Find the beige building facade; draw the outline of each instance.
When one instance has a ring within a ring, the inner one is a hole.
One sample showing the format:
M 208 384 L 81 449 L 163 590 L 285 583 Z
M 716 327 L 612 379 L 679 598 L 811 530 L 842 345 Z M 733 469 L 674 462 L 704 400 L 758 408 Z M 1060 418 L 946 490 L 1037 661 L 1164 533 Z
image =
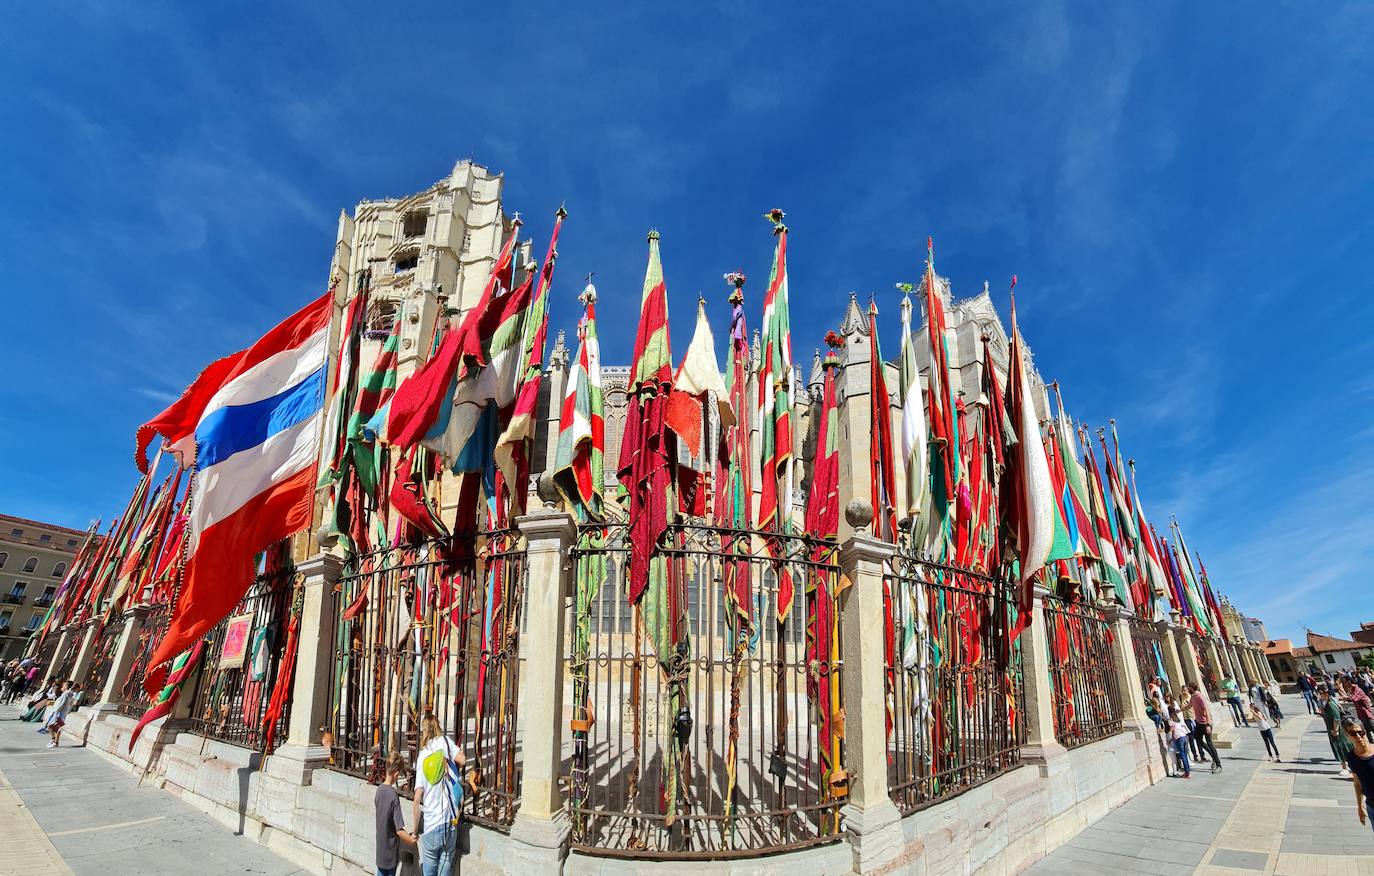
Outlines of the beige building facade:
M 85 534 L 81 531 L 13 516 L 0 514 L 0 662 L 22 655 L 32 631 L 38 628 Z

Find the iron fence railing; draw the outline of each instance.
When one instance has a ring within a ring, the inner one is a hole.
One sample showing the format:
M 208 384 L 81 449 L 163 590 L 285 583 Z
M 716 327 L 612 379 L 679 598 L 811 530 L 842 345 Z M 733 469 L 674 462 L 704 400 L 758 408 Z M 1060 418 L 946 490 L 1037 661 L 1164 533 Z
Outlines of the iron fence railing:
M 266 744 L 269 703 L 284 655 L 292 602 L 302 578 L 289 566 L 276 571 L 257 575 L 244 596 L 226 618 L 207 634 L 190 719 L 191 730 L 206 737 L 261 751 Z M 290 699 L 275 720 L 272 748 L 284 741 L 290 706 Z
M 169 625 L 172 605 L 164 602 L 151 605 L 143 620 L 128 673 L 121 688 L 120 698 L 116 708 L 118 713 L 129 717 L 140 718 L 149 707 L 151 701 L 142 687 L 147 672 L 149 660 Z
M 54 681 L 61 682 L 69 679 L 74 668 L 80 651 L 89 622 L 73 625 L 68 628 L 66 640 L 61 645 L 61 649 L 58 653 L 49 675 Z
M 1049 650 L 1049 672 L 1054 702 L 1054 725 L 1057 739 L 1067 747 L 1072 748 L 1117 734 L 1122 731 L 1122 705 L 1111 653 L 1112 631 L 1102 609 L 1082 602 L 1067 602 L 1048 596 L 1043 601 L 1043 618 Z
M 568 670 L 572 680 L 571 760 L 567 765 L 573 847 L 595 855 L 666 859 L 714 859 L 779 851 L 837 841 L 844 831 L 840 810 L 848 793 L 843 751 L 844 715 L 840 700 L 843 645 L 837 620 L 840 579 L 833 541 L 689 524 L 671 526 L 661 542 L 643 597 L 633 606 L 628 599 L 629 544 L 625 524 L 582 526 L 573 556 L 576 581 L 570 620 Z
M 40 644 L 35 655 L 35 660 L 40 674 L 35 679 L 35 684 L 42 680 L 42 673 L 46 672 L 55 657 L 60 638 L 60 634 L 50 630 Z
M 1167 682 L 1168 676 L 1164 666 L 1158 627 L 1153 623 L 1136 618 L 1132 618 L 1129 623 L 1132 645 L 1136 661 L 1137 669 L 1143 691 L 1148 689 L 1150 682 L 1157 677 Z
M 1009 639 L 1019 614 L 1011 580 L 934 562 L 902 545 L 884 578 L 885 679 L 891 708 L 887 718 L 889 793 L 904 815 L 960 793 L 1019 765 L 1023 733 L 1024 700 L 1019 640 Z
M 465 801 L 466 817 L 496 829 L 507 830 L 517 810 L 520 782 L 518 719 L 521 635 L 539 635 L 522 627 L 526 583 L 524 542 L 516 530 L 501 530 L 466 539 L 458 538 L 378 551 L 353 559 L 331 597 L 331 631 L 335 644 L 326 739 L 334 769 L 379 782 L 387 755 L 400 751 L 412 762 L 418 748 L 419 721 L 430 710 L 468 758 L 469 776 L 476 789 Z
M 1208 642 L 1206 638 L 1194 631 L 1189 631 L 1191 638 L 1198 672 L 1198 676 L 1207 695 L 1213 701 L 1221 701 L 1221 688 L 1208 653 Z
M 92 644 L 93 651 L 83 678 L 78 681 L 83 706 L 100 702 L 111 667 L 115 651 L 125 622 L 123 618 L 116 615 L 98 633 Z M 97 620 L 92 623 L 101 623 Z

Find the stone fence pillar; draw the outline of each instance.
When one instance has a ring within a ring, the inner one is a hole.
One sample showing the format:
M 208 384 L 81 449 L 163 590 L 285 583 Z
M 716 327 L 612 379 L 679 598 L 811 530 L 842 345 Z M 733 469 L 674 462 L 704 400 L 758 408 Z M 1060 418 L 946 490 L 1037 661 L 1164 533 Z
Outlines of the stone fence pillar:
M 1145 727 L 1154 725 L 1145 712 L 1144 702 L 1145 698 L 1144 690 L 1133 644 L 1130 620 L 1134 615 L 1129 609 L 1118 604 L 1112 604 L 1105 610 L 1111 627 L 1113 671 L 1116 675 L 1122 703 L 1123 726 L 1143 736 Z
M 1274 674 L 1273 668 L 1266 653 L 1262 649 L 1257 647 L 1256 652 L 1258 660 L 1260 661 L 1261 669 L 1267 684 L 1272 685 L 1277 684 L 1277 680 Z
M 840 567 L 848 585 L 841 594 L 839 610 L 844 648 L 841 687 L 846 721 L 845 766 L 850 778 L 849 797 L 842 811 L 851 836 L 855 873 L 867 873 L 888 863 L 901 845 L 900 813 L 891 799 L 888 789 L 884 637 L 883 584 L 884 565 L 896 553 L 893 545 L 878 540 L 866 530 L 866 517 L 871 521 L 871 505 L 859 510 L 857 502 L 845 511 L 854 532 L 840 547 Z
M 578 531 L 571 515 L 553 510 L 547 501 L 545 509 L 516 519 L 516 524 L 526 539 L 527 612 L 525 626 L 534 633 L 523 638 L 518 721 L 523 742 L 520 807 L 509 832 L 511 839 L 522 846 L 519 856 L 533 871 L 558 868 L 564 856 L 569 824 L 559 780 L 564 736 L 564 667 L 567 603 L 573 587 L 573 570 L 570 553 Z
M 1186 628 L 1175 623 L 1171 630 L 1171 635 L 1178 653 L 1178 658 L 1181 665 L 1183 677 L 1185 684 L 1197 684 L 1199 688 L 1203 688 L 1200 676 L 1197 653 L 1194 647 L 1192 636 L 1188 632 Z
M 1022 760 L 1041 765 L 1042 774 L 1047 775 L 1056 770 L 1054 765 L 1066 758 L 1067 750 L 1057 739 L 1054 726 L 1054 693 L 1050 670 L 1052 662 L 1048 644 L 1043 602 L 1050 591 L 1036 584 L 1034 593 L 1033 614 L 1029 625 L 1022 635 L 1022 677 L 1025 700 L 1024 716 L 1026 740 L 1022 748 Z
M 296 663 L 291 695 L 291 712 L 285 741 L 268 760 L 267 771 L 302 785 L 308 785 L 314 769 L 327 765 L 329 753 L 322 743 L 322 730 L 328 715 L 329 687 L 334 655 L 333 617 L 333 589 L 343 569 L 343 560 L 332 554 L 320 553 L 297 565 L 297 570 L 304 578 L 298 637 Z
M 1218 640 L 1213 636 L 1206 636 L 1203 641 L 1203 658 L 1210 665 L 1213 676 L 1217 679 L 1218 691 L 1219 695 L 1225 697 L 1221 692 L 1221 681 L 1229 674 L 1226 667 L 1221 662 L 1218 650 Z M 1237 676 L 1237 681 L 1241 680 Z
M 85 676 L 94 655 L 100 628 L 98 620 L 93 618 L 86 622 L 84 630 L 79 628 L 73 632 L 83 637 L 73 665 L 66 675 L 67 679 L 72 679 L 74 687 L 78 687 Z
M 123 626 L 113 653 L 108 674 L 101 695 L 99 703 L 93 705 L 93 709 L 98 712 L 106 712 L 114 710 L 121 696 L 124 684 L 135 657 L 142 628 L 150 607 L 146 605 L 136 605 L 123 612 Z
M 1233 657 L 1236 668 L 1235 679 L 1247 689 L 1257 682 L 1257 675 L 1246 648 L 1242 643 L 1227 643 L 1226 645 Z

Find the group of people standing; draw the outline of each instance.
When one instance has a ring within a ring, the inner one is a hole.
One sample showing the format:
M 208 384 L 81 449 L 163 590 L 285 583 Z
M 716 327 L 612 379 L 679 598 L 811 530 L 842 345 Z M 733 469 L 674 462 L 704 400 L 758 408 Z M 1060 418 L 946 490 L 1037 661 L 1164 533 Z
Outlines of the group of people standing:
M 1211 772 L 1219 772 L 1223 768 L 1213 740 L 1212 721 L 1207 699 L 1196 684 L 1188 683 L 1176 694 L 1169 690 L 1167 683 L 1160 677 L 1156 677 L 1148 683 L 1146 694 L 1146 710 L 1160 732 L 1167 740 L 1175 760 L 1175 774 L 1190 779 L 1193 764 L 1211 763 Z
M 1211 763 L 1212 773 L 1223 769 L 1213 738 L 1214 731 L 1208 699 L 1197 683 L 1187 683 L 1176 697 L 1170 690 L 1166 681 L 1158 676 L 1150 680 L 1146 692 L 1146 709 L 1160 733 L 1166 737 L 1174 757 L 1175 774 L 1190 779 L 1193 764 Z M 1231 707 L 1235 726 L 1256 727 L 1264 743 L 1268 758 L 1277 763 L 1281 758 L 1273 731 L 1282 724 L 1283 714 L 1276 699 L 1267 687 L 1258 683 L 1250 687 L 1248 708 L 1233 677 L 1227 675 L 1222 682 L 1223 694 Z
M 71 679 L 59 682 L 51 681 L 27 702 L 26 711 L 20 716 L 19 721 L 32 723 L 40 722 L 37 732 L 50 735 L 49 749 L 59 747 L 61 734 L 67 715 L 79 705 L 80 695 Z
M 1333 755 L 1342 765 L 1342 776 L 1351 775 L 1353 768 L 1349 762 L 1357 740 L 1374 738 L 1374 697 L 1370 696 L 1374 688 L 1374 675 L 1362 668 L 1359 672 L 1343 671 L 1334 674 L 1326 673 L 1319 675 L 1299 674 L 1297 685 L 1311 714 L 1321 717 L 1326 728 Z
M 0 668 L 0 703 L 11 704 L 37 686 L 40 669 L 36 660 L 29 659 L 25 660 L 13 659 Z

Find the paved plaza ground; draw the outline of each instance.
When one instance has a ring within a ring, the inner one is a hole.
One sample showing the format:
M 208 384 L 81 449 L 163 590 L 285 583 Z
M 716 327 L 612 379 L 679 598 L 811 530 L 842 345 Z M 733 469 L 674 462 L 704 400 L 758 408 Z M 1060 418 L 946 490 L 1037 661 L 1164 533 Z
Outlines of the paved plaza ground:
M 1168 779 L 1140 794 L 1028 871 L 1036 876 L 1116 873 L 1309 876 L 1374 874 L 1374 832 L 1357 822 L 1351 783 L 1339 777 L 1319 720 L 1306 714 L 1300 697 L 1286 696 L 1282 703 L 1288 717 L 1277 735 L 1284 762 L 1268 763 L 1256 730 L 1241 730 L 1232 735 L 1233 747 L 1221 753 L 1225 769 L 1218 774 L 1195 770 L 1192 780 Z M 31 725 L 18 722 L 16 708 L 0 706 L 0 874 L 196 874 L 200 876 L 235 873 L 288 874 L 303 872 L 266 849 L 242 837 L 170 794 L 143 784 L 92 751 L 73 746 L 49 750 Z
M 1217 774 L 1195 769 L 1192 779 L 1169 778 L 1127 802 L 1028 871 L 1036 876 L 1118 873 L 1127 874 L 1234 876 L 1273 874 L 1285 876 L 1353 876 L 1374 873 L 1374 832 L 1358 822 L 1351 780 L 1340 778 L 1320 719 L 1308 715 L 1299 695 L 1280 697 L 1286 719 L 1276 735 L 1283 762 L 1268 762 L 1258 731 L 1241 728 L 1232 734 L 1233 748 L 1221 751 L 1224 770 Z
M 36 726 L 17 721 L 20 709 L 0 705 L 0 874 L 75 874 L 79 876 L 115 876 L 119 874 L 194 874 L 200 876 L 247 873 L 280 876 L 305 872 L 249 839 L 245 839 L 170 793 L 145 784 L 92 751 L 66 744 L 56 749 L 46 749 L 47 738 L 35 732 Z

